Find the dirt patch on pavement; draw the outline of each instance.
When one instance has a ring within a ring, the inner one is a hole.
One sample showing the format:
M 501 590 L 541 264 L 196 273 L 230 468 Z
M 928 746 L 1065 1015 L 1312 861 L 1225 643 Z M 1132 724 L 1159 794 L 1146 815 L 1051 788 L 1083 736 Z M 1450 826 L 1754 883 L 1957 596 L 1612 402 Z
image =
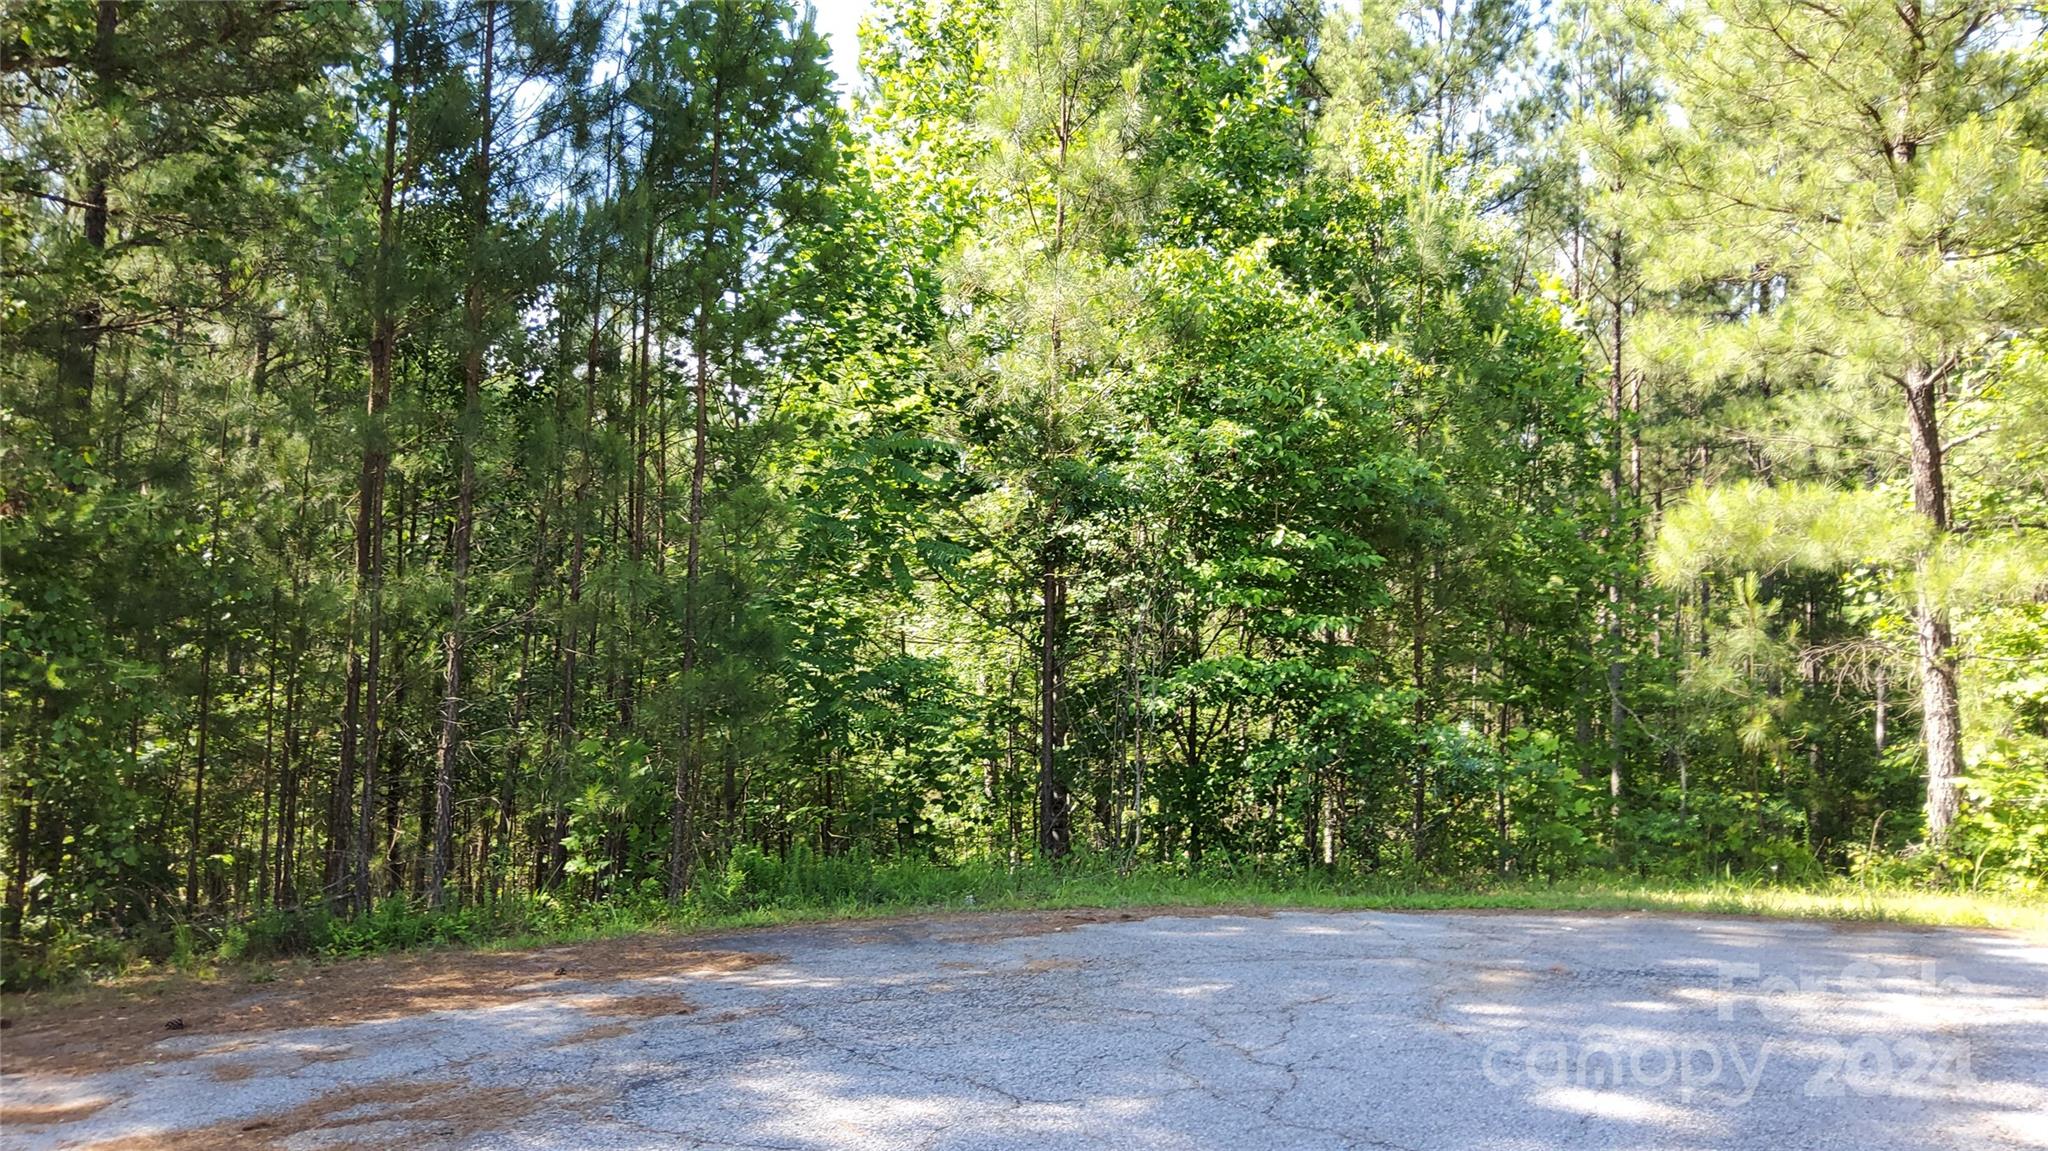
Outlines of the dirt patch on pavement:
M 156 1045 L 169 1037 L 231 1036 L 284 1029 L 361 1023 L 434 1011 L 488 1007 L 571 990 L 564 983 L 722 974 L 748 970 L 782 958 L 772 953 L 701 949 L 678 937 L 644 936 L 569 945 L 528 952 L 440 952 L 382 956 L 323 965 L 280 966 L 269 981 L 163 981 L 145 989 L 105 989 L 82 998 L 39 1005 L 15 1016 L 0 1048 L 0 1072 L 87 1073 L 146 1060 L 187 1058 L 218 1047 L 184 1042 L 169 1050 Z M 674 996 L 593 996 L 592 1014 L 618 1014 L 617 1005 L 637 998 L 662 1002 L 635 1005 L 627 1013 L 678 1014 L 689 1006 Z
M 728 974 L 781 960 L 781 955 L 740 949 L 755 929 L 735 929 L 687 936 L 652 934 L 513 952 L 441 951 L 386 955 L 327 963 L 287 962 L 215 982 L 181 976 L 157 977 L 135 985 L 94 988 L 78 996 L 7 997 L 5 1042 L 0 1044 L 0 1072 L 88 1073 L 150 1060 L 180 1059 L 221 1049 L 189 1039 L 376 1021 L 431 1011 L 489 1007 L 558 992 L 560 983 Z M 975 944 L 1057 933 L 1091 925 L 1170 917 L 1271 916 L 1275 909 L 1243 906 L 1152 907 L 1042 911 L 962 911 L 770 928 L 771 932 L 847 931 L 860 937 L 894 926 L 940 943 Z M 632 1009 L 660 1015 L 687 1013 L 676 1001 L 662 1010 L 648 1004 Z M 167 1049 L 158 1044 L 173 1035 L 188 1040 Z
M 695 1014 L 698 1007 L 678 996 L 653 994 L 649 995 L 596 995 L 571 997 L 564 1002 L 591 1015 L 621 1019 L 638 1019 Z
M 933 938 L 946 943 L 979 944 L 1062 932 L 1089 925 L 1146 920 L 1154 918 L 1272 917 L 1275 908 L 1224 905 L 1220 906 L 1182 907 L 1165 906 L 1098 909 L 1079 909 L 1039 912 L 1001 912 L 952 917 L 942 920 Z
M 635 1028 L 631 1023 L 615 1022 L 585 1028 L 547 1044 L 551 1048 L 562 1048 L 619 1037 L 633 1032 Z
M 252 1119 L 93 1143 L 86 1151 L 258 1151 L 281 1151 L 291 1142 L 361 1151 L 446 1145 L 492 1131 L 508 1129 L 543 1106 L 555 1109 L 591 1105 L 598 1096 L 584 1088 L 541 1090 L 506 1087 L 479 1088 L 461 1081 L 388 1080 L 330 1092 L 299 1108 Z M 294 1138 L 314 1134 L 311 1140 Z
M 20 1105 L 8 1104 L 0 1107 L 0 1131 L 12 1127 L 40 1127 L 76 1121 L 86 1118 L 107 1106 L 110 1100 L 105 1098 L 96 1098 L 65 1104 Z

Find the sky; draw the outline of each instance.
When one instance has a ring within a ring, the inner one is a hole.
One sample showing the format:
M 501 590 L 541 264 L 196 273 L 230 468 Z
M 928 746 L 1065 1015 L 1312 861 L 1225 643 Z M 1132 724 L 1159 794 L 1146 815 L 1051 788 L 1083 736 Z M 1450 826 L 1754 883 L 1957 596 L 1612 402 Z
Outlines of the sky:
M 870 8 L 872 0 L 812 0 L 817 28 L 829 38 L 832 48 L 832 66 L 839 79 L 839 90 L 843 101 L 849 99 L 858 76 L 858 44 L 857 35 L 859 22 Z

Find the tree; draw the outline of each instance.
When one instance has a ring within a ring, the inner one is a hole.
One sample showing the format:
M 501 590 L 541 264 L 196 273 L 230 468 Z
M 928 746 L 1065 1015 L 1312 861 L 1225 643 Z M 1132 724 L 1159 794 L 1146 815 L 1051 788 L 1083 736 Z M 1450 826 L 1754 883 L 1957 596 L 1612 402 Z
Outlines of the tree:
M 785 1 L 150 5 L 50 0 L 0 14 L 0 953 L 8 986 L 64 976 L 82 955 L 164 960 L 178 939 L 370 940 L 593 914 L 660 892 L 693 908 L 852 890 L 920 868 L 972 863 L 1484 875 L 1908 872 L 2025 892 L 2043 883 L 2044 609 L 2042 57 L 2027 11 L 1980 3 L 1774 7 L 1752 0 L 1617 4 L 885 0 L 864 26 L 864 72 L 838 100 L 806 13 Z M 1927 773 L 1892 697 L 1908 666 L 1921 668 Z M 1939 849 L 1892 855 L 1920 832 L 1895 813 L 1927 798 Z
M 1367 88 L 1413 132 L 1429 162 L 1455 186 L 1489 205 L 1506 190 L 1501 179 L 1519 109 L 1508 93 L 1517 74 L 1528 68 L 1539 13 L 1520 0 L 1361 0 L 1333 5 L 1322 38 L 1314 76 L 1332 93 Z
M 1812 373 L 1845 406 L 1885 396 L 1902 412 L 1911 501 L 1935 540 L 1952 528 L 1942 433 L 1943 400 L 2006 331 L 2012 303 L 1994 267 L 1997 254 L 2031 242 L 2029 214 L 2011 209 L 2039 198 L 2032 181 L 2042 159 L 2024 123 L 2039 60 L 2009 46 L 2018 9 L 1983 3 L 1858 4 L 1793 9 L 1738 0 L 1712 0 L 1678 9 L 1658 35 L 1659 64 L 1686 119 L 1648 124 L 1618 165 L 1643 234 L 1654 235 L 1652 285 L 1721 284 L 1729 321 L 1705 329 L 1707 341 L 1761 332 L 1780 374 Z M 1956 819 L 1962 744 L 1957 655 L 1949 608 L 1924 589 L 1912 604 L 1927 771 L 1927 831 L 1940 842 Z M 1869 466 L 1888 473 L 1889 463 L 1872 455 Z
M 240 709 L 226 706 L 246 682 L 240 669 L 270 599 L 252 587 L 276 574 L 256 557 L 254 524 L 278 508 L 246 487 L 275 438 L 271 406 L 303 385 L 288 365 L 310 342 L 280 311 L 304 268 L 294 247 L 321 229 L 321 193 L 338 169 L 325 158 L 342 146 L 336 91 L 320 79 L 361 47 L 355 15 L 234 6 L 147 8 L 110 3 L 17 5 L 0 18 L 0 79 L 8 144 L 0 164 L 0 257 L 7 269 L 0 404 L 8 413 L 5 538 L 7 717 L 0 730 L 10 811 L 7 939 L 52 915 L 138 919 L 154 913 L 180 855 L 187 903 L 218 895 L 223 841 L 214 817 L 237 797 L 219 785 L 241 766 L 229 751 L 242 737 Z M 130 582 L 141 573 L 161 594 L 136 596 Z
M 734 421 L 749 421 L 763 397 L 753 357 L 773 342 L 786 313 L 790 247 L 836 157 L 821 36 L 788 3 L 737 2 L 686 6 L 650 13 L 647 34 L 657 47 L 652 72 L 633 91 L 652 141 L 645 161 L 653 224 L 668 233 L 648 236 L 649 253 L 670 241 L 682 249 L 663 263 L 686 307 L 691 361 L 689 477 L 680 626 L 680 748 L 674 764 L 668 873 L 670 897 L 680 898 L 689 884 L 693 860 L 691 807 L 704 753 L 705 549 L 712 481 L 714 382 L 722 389 Z M 724 800 L 728 835 L 739 802 L 733 765 L 727 760 Z
M 1052 0 L 1015 6 L 996 35 L 993 60 L 974 126 L 987 146 L 991 217 L 964 241 L 954 278 L 968 317 L 959 327 L 964 369 L 985 383 L 988 406 L 976 415 L 990 476 L 988 502 L 1013 521 L 1038 605 L 1033 658 L 1037 673 L 1037 841 L 1042 858 L 1060 858 L 1070 850 L 1069 791 L 1058 753 L 1065 736 L 1062 700 L 1072 568 L 1080 553 L 1072 529 L 1091 499 L 1089 429 L 1109 417 L 1108 398 L 1126 357 L 1118 342 L 1132 295 L 1130 272 L 1117 264 L 1137 190 L 1134 170 L 1144 118 L 1137 86 L 1138 62 L 1130 16 L 1121 4 L 1087 0 Z

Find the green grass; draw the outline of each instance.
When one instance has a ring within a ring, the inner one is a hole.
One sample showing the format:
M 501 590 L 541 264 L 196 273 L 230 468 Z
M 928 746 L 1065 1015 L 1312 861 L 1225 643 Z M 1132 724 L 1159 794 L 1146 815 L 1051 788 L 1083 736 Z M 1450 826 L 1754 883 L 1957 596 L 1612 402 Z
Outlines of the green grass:
M 2037 900 L 1929 889 L 1873 887 L 1842 881 L 1797 885 L 1730 879 L 1704 883 L 1644 883 L 1588 878 L 1561 881 L 1427 880 L 1256 870 L 1220 870 L 1191 875 L 1152 865 L 1120 870 L 1100 860 L 1012 870 L 991 863 L 944 867 L 922 862 L 770 857 L 745 852 L 719 872 L 701 876 L 697 892 L 680 904 L 670 904 L 650 891 L 600 902 L 537 896 L 435 913 L 395 899 L 352 921 L 318 910 L 268 913 L 235 923 L 181 925 L 167 954 L 147 955 L 134 948 L 69 953 L 60 947 L 44 950 L 36 978 L 22 979 L 21 955 L 12 964 L 15 986 L 48 986 L 88 977 L 175 971 L 204 978 L 230 973 L 260 979 L 269 960 L 325 958 L 434 947 L 516 949 L 657 931 L 696 932 L 896 915 L 1101 908 L 1206 908 L 1442 911 L 1464 909 L 1712 914 L 2002 929 L 2048 939 L 2048 906 Z
M 1786 919 L 1836 920 L 2000 929 L 2048 937 L 2048 905 L 1999 896 L 1903 888 L 1872 888 L 1844 882 L 1793 887 L 1731 880 L 1689 884 L 1628 883 L 1600 880 L 1475 882 L 1380 880 L 1333 880 L 1317 876 L 1274 877 L 1190 876 L 1141 871 L 1128 875 L 1023 873 L 1006 886 L 991 883 L 935 899 L 851 903 L 833 907 L 787 907 L 707 920 L 705 926 L 958 909 L 1017 910 L 1159 907 L 1424 911 L 1473 910 L 1577 911 L 1739 915 Z

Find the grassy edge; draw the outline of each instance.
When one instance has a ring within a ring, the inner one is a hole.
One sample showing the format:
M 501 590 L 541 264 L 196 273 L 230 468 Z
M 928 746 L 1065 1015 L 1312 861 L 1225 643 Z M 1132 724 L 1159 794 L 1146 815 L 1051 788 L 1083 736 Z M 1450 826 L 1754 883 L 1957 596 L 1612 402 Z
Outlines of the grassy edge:
M 518 951 L 593 940 L 655 934 L 714 937 L 767 928 L 984 913 L 1078 910 L 1176 910 L 1456 912 L 1479 911 L 1573 912 L 1719 916 L 1809 922 L 1984 929 L 2013 933 L 2048 945 L 2048 908 L 2004 898 L 1954 893 L 1839 889 L 1749 888 L 1734 884 L 1680 888 L 1579 883 L 1482 889 L 1276 890 L 1251 884 L 1189 884 L 1177 891 L 1145 888 L 1129 893 L 1104 892 L 1092 885 L 964 900 L 760 908 L 675 922 L 659 920 L 549 933 L 518 933 L 471 948 L 451 947 L 439 950 Z
M 412 954 L 518 951 L 645 935 L 716 938 L 766 928 L 982 913 L 1087 910 L 1385 911 L 1390 912 L 1508 911 L 1733 916 L 1770 920 L 1990 929 L 2048 944 L 2048 906 L 1996 896 L 1836 885 L 1827 888 L 1751 886 L 1735 883 L 1682 886 L 1577 882 L 1504 884 L 1482 887 L 1389 886 L 1366 888 L 1280 886 L 1252 881 L 1189 879 L 1119 883 L 1092 876 L 1045 886 L 938 899 L 776 906 L 675 918 L 653 916 L 539 932 L 523 931 L 472 944 L 439 944 L 411 949 Z M 235 980 L 254 985 L 272 981 L 282 972 L 390 954 L 378 953 L 214 962 L 181 968 L 156 966 L 71 986 L 0 995 L 9 1016 L 75 1001 L 108 990 L 148 993 L 160 988 Z
M 759 910 L 687 925 L 685 931 L 955 912 L 1108 909 L 1210 909 L 1232 907 L 1261 910 L 1348 911 L 1440 911 L 1625 912 L 1753 917 L 1763 919 L 1989 929 L 2048 939 L 2048 906 L 1982 895 L 1842 887 L 1829 889 L 1752 887 L 1735 884 L 1682 887 L 1577 883 L 1477 888 L 1275 889 L 1252 884 L 1190 884 L 1181 890 L 1145 888 L 1129 893 L 1102 892 L 1089 885 L 1078 889 L 1019 893 L 964 905 L 961 901 Z

